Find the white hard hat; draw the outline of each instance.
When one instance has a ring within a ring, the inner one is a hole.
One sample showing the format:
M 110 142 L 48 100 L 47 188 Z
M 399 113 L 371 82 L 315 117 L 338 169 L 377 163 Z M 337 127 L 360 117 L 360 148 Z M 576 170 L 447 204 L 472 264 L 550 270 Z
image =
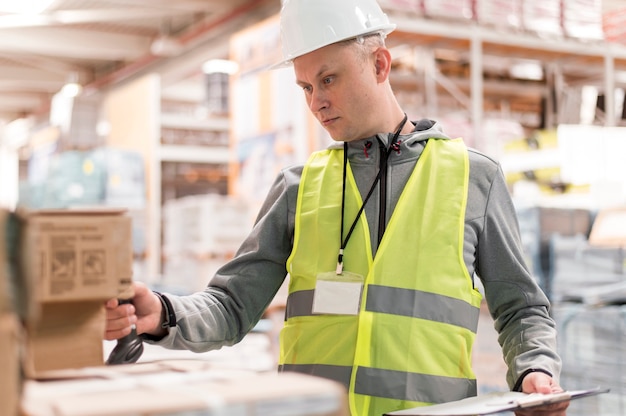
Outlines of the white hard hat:
M 375 0 L 285 0 L 282 7 L 280 20 L 283 56 L 283 61 L 273 67 L 288 66 L 295 58 L 323 47 L 337 42 L 376 32 L 387 34 L 394 30 L 396 25 L 390 23 L 388 18 Z

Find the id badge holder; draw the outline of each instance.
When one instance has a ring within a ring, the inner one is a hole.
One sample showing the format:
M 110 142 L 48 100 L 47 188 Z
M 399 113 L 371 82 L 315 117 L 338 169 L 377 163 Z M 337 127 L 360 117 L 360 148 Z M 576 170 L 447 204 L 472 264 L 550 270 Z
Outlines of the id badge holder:
M 340 274 L 334 271 L 330 272 L 321 273 L 317 276 L 313 302 L 312 313 L 317 314 L 350 315 L 358 315 L 359 311 L 364 282 L 363 276 L 355 273 L 344 271 Z

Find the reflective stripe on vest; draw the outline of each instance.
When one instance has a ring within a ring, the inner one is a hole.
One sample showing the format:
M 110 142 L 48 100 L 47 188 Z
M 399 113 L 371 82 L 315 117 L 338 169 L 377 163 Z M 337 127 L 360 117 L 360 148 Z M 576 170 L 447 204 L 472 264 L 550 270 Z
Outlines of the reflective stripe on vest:
M 366 302 L 366 310 L 375 312 L 406 316 L 451 324 L 476 332 L 479 312 L 475 307 L 457 299 L 426 292 L 413 291 L 382 286 L 370 285 Z M 313 316 L 312 309 L 314 290 L 296 292 L 290 295 L 286 313 L 286 317 L 307 316 Z M 420 304 L 419 310 L 411 307 L 416 304 Z
M 469 171 L 466 148 L 460 140 L 444 140 L 430 139 L 397 204 L 375 258 L 371 254 L 368 223 L 362 215 L 344 253 L 344 269 L 366 277 L 359 316 L 313 315 L 311 309 L 317 274 L 334 270 L 339 246 L 339 223 L 341 216 L 342 150 L 326 150 L 313 154 L 304 168 L 298 196 L 293 250 L 287 262 L 290 280 L 286 320 L 281 336 L 280 366 L 282 370 L 300 371 L 327 377 L 343 382 L 349 390 L 351 411 L 355 415 L 379 414 L 405 408 L 459 399 L 476 394 L 476 380 L 471 368 L 471 350 L 477 326 L 481 296 L 473 287 L 463 260 L 463 233 Z M 348 167 L 345 206 L 346 218 L 352 221 L 362 202 L 353 176 Z
M 436 403 L 446 402 L 451 394 L 463 396 L 468 392 L 476 389 L 475 383 L 471 380 L 457 378 L 436 376 L 370 368 L 360 367 L 356 377 L 356 390 L 359 394 L 385 397 L 401 401 L 408 400 L 416 402 L 427 402 L 435 398 Z M 347 386 L 350 382 L 352 370 L 352 366 L 337 366 L 318 364 L 285 364 L 278 367 L 280 371 L 290 371 L 308 374 L 334 380 Z M 408 391 L 408 396 L 402 395 L 398 396 L 398 391 L 388 387 L 396 385 L 403 385 L 420 386 Z

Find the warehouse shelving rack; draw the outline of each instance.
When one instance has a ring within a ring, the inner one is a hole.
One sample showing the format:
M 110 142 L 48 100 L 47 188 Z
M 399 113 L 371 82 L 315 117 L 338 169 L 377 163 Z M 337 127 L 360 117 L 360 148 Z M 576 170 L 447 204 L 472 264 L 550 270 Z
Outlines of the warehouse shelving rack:
M 559 94 L 552 94 L 551 90 L 559 91 L 570 82 L 595 84 L 603 92 L 613 91 L 626 81 L 620 75 L 626 68 L 626 46 L 599 40 L 586 40 L 573 38 L 550 36 L 519 30 L 509 30 L 482 25 L 474 21 L 441 20 L 403 15 L 391 11 L 390 18 L 398 27 L 389 37 L 390 46 L 406 45 L 432 51 L 437 49 L 457 52 L 468 64 L 465 87 L 469 91 L 465 102 L 471 118 L 475 136 L 480 138 L 485 105 L 485 97 L 502 92 L 503 84 L 484 81 L 485 61 L 491 57 L 523 61 L 532 60 L 541 62 L 546 72 L 547 81 L 541 86 L 524 84 L 514 80 L 501 80 L 512 88 L 505 88 L 512 100 L 529 94 L 528 88 L 533 88 L 541 93 L 548 102 L 544 108 L 545 126 L 554 127 L 558 122 L 555 111 Z M 605 94 L 605 126 L 613 126 L 617 123 L 614 94 Z M 423 88 L 429 88 L 426 82 Z

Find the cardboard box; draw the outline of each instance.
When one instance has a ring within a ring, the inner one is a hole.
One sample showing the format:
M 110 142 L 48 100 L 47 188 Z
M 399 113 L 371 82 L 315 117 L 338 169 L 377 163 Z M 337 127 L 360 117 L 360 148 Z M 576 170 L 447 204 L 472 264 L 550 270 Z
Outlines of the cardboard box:
M 28 381 L 23 403 L 25 413 L 31 416 L 53 414 L 58 416 L 153 415 L 181 415 L 186 414 L 251 416 L 256 415 L 348 416 L 348 410 L 345 390 L 343 386 L 331 380 L 295 373 L 267 373 L 261 374 L 238 371 L 226 371 L 214 369 L 206 362 L 185 360 L 176 362 L 146 363 L 98 368 L 88 369 L 75 373 L 75 378 L 58 379 L 44 382 Z
M 99 366 L 104 364 L 103 351 L 103 337 L 106 320 L 104 301 L 82 301 L 84 302 L 46 303 L 41 305 L 41 317 L 28 328 L 27 339 L 27 351 L 25 367 L 26 375 L 30 378 L 41 378 L 48 371 L 63 369 L 74 369 L 92 366 Z
M 0 400 L 0 414 L 10 416 L 17 415 L 20 405 L 23 381 L 21 373 L 20 362 L 21 364 L 20 354 L 21 350 L 22 328 L 16 315 L 12 313 L 0 313 L 0 389 L 2 400 Z
M 27 378 L 39 378 L 48 371 L 104 365 L 103 350 L 103 337 L 106 321 L 104 302 L 119 295 L 129 288 L 132 280 L 132 220 L 122 209 L 85 209 L 45 210 L 26 212 L 21 215 L 23 225 L 20 232 L 21 258 L 27 279 L 35 283 L 34 299 L 38 310 L 38 317 L 27 322 L 26 349 L 24 368 Z
M 32 265 L 31 270 L 37 288 L 36 299 L 41 302 L 58 302 L 92 300 L 104 300 L 116 297 L 120 293 L 129 285 L 132 279 L 132 227 L 131 218 L 125 215 L 125 211 L 117 209 L 87 209 L 69 210 L 43 210 L 30 212 L 26 217 L 25 240 L 32 250 L 26 253 L 27 259 Z

